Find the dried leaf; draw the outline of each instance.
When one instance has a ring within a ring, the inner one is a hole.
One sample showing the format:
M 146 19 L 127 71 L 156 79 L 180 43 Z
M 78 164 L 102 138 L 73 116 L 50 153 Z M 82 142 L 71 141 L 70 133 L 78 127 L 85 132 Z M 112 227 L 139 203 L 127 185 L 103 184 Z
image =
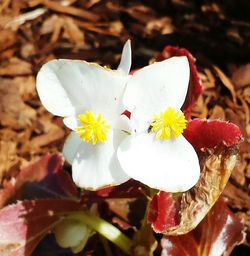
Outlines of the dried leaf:
M 0 254 L 3 256 L 26 256 L 30 255 L 40 241 L 54 226 L 60 220 L 62 216 L 73 211 L 79 210 L 80 208 L 79 204 L 68 200 L 40 200 L 20 202 L 14 205 L 7 206 L 0 211 Z
M 185 235 L 175 236 L 167 236 L 163 237 L 161 241 L 162 251 L 161 256 L 198 256 L 202 255 L 205 256 L 214 255 L 212 256 L 230 255 L 234 247 L 244 241 L 244 226 L 240 219 L 230 211 L 223 199 L 221 198 L 213 207 L 206 217 L 203 220 L 193 231 Z

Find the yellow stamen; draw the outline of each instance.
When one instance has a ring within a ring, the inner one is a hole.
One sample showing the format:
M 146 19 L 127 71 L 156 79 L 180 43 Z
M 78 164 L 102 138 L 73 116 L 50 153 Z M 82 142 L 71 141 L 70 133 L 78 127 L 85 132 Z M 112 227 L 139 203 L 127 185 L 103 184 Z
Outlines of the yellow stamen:
M 111 126 L 106 123 L 106 121 L 102 119 L 102 115 L 98 114 L 96 118 L 93 113 L 91 111 L 87 111 L 83 114 L 80 114 L 78 117 L 82 124 L 83 125 L 75 129 L 75 130 L 79 135 L 81 139 L 87 142 L 92 142 L 93 146 L 94 145 L 98 142 L 103 142 L 107 140 L 107 135 L 106 137 L 107 132 L 110 127 Z
M 166 111 L 154 116 L 151 122 L 150 127 L 150 131 L 156 133 L 156 138 L 159 139 L 166 140 L 171 138 L 172 137 L 177 138 L 181 133 L 182 135 L 183 131 L 186 127 L 186 122 L 187 122 L 184 115 L 181 111 L 177 111 L 170 107 L 168 107 Z

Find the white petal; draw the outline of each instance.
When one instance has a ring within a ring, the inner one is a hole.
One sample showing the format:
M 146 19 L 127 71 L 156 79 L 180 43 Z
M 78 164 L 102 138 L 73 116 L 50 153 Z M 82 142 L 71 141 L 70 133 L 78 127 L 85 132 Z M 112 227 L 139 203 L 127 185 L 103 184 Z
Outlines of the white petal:
M 131 41 L 129 40 L 128 39 L 123 48 L 123 49 L 121 57 L 121 59 L 120 63 L 118 67 L 118 71 L 122 71 L 125 75 L 129 74 L 129 73 L 131 66 Z
M 119 130 L 121 130 L 128 133 L 129 134 L 133 133 L 133 132 L 130 119 L 127 116 L 123 115 L 118 115 L 118 117 L 112 121 L 112 129 Z M 74 130 L 78 127 L 82 126 L 82 124 L 77 116 L 71 116 L 69 117 L 65 117 L 63 120 L 64 124 L 69 128 L 72 130 Z M 107 123 L 110 124 L 109 119 L 106 119 Z
M 119 72 L 110 70 L 103 68 L 99 65 L 76 60 L 54 60 L 45 64 L 38 73 L 37 80 L 37 91 L 44 106 L 49 111 L 55 115 L 62 116 L 67 116 L 76 115 L 84 112 L 88 110 L 97 114 L 102 113 L 112 119 L 115 116 L 119 115 L 123 109 L 121 102 L 121 98 L 124 91 L 125 85 L 130 76 L 126 76 Z
M 115 130 L 119 130 L 124 132 L 128 134 L 126 135 L 134 133 L 133 127 L 131 122 L 129 118 L 125 115 L 121 115 L 117 120 L 118 121 L 114 124 Z
M 124 96 L 124 107 L 132 113 L 131 118 L 137 126 L 137 131 L 144 131 L 148 129 L 150 120 L 154 115 L 166 110 L 168 106 L 176 109 L 180 109 L 184 102 L 187 92 L 190 72 L 187 57 L 173 57 L 173 58 L 152 64 L 136 72 L 129 81 Z
M 82 126 L 82 125 L 78 117 L 76 116 L 68 116 L 70 117 L 65 117 L 63 120 L 64 124 L 69 128 L 72 130 L 75 130 L 77 127 Z
M 113 185 L 117 185 L 127 181 L 129 178 L 124 172 L 121 167 L 117 158 L 117 150 L 118 146 L 123 139 L 127 136 L 124 132 L 110 130 L 108 133 L 108 137 L 106 142 L 93 145 L 90 143 L 81 143 L 79 147 L 75 158 L 72 165 L 72 171 L 73 179 L 77 186 L 87 189 L 92 190 L 96 190 L 108 186 Z
M 63 147 L 63 151 L 62 152 L 66 161 L 71 164 L 72 164 L 75 157 L 78 149 L 82 141 L 77 133 L 73 131 L 70 134 L 67 138 Z
M 139 181 L 149 186 L 149 187 L 169 192 L 183 192 L 195 185 L 199 178 L 200 172 L 199 160 L 195 151 L 189 142 L 181 135 L 176 139 L 164 141 L 155 139 L 155 134 L 142 133 L 142 134 L 126 138 L 122 143 L 118 149 L 118 158 L 122 167 L 127 174 L 134 179 Z

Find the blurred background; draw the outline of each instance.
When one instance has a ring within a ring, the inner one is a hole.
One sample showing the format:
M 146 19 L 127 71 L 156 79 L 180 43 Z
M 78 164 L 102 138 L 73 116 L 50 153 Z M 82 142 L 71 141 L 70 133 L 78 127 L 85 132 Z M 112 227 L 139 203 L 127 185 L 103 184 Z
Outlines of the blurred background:
M 0 181 L 15 176 L 22 167 L 48 152 L 59 152 L 69 131 L 63 126 L 61 118 L 51 116 L 42 106 L 38 98 L 35 88 L 35 81 L 37 72 L 45 62 L 55 58 L 61 58 L 80 59 L 90 61 L 116 68 L 119 62 L 122 48 L 124 43 L 129 37 L 132 41 L 133 57 L 132 68 L 139 68 L 153 61 L 166 45 L 172 45 L 188 49 L 195 57 L 204 91 L 193 110 L 192 117 L 227 120 L 233 122 L 240 127 L 245 139 L 241 147 L 241 152 L 238 165 L 233 174 L 224 193 L 232 210 L 244 219 L 248 238 L 246 243 L 250 243 L 250 199 L 249 195 L 250 187 L 250 116 L 249 112 L 250 90 L 250 1 L 242 0 L 224 0 L 218 1 L 186 0 L 119 0 L 114 1 L 100 0 L 0 0 Z M 236 249 L 240 252 L 244 246 Z

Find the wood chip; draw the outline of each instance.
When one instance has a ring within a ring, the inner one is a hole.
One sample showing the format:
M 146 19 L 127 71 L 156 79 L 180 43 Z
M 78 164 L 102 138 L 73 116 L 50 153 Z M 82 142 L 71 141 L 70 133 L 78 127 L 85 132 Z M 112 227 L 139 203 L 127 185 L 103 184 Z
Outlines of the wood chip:
M 36 149 L 40 147 L 47 146 L 52 143 L 57 141 L 61 139 L 65 136 L 65 133 L 63 129 L 58 127 L 59 126 L 54 125 L 53 124 L 48 132 L 41 135 L 37 136 L 31 140 L 31 143 L 32 147 Z
M 159 33 L 163 35 L 169 34 L 173 33 L 175 29 L 174 30 L 174 26 L 172 23 L 172 19 L 168 17 L 163 17 L 161 18 L 159 20 L 159 18 L 149 21 L 146 25 L 145 30 L 144 28 L 144 33 L 148 35 L 151 35 L 155 33 Z
M 68 14 L 79 17 L 92 22 L 97 22 L 100 18 L 99 16 L 89 11 L 78 8 L 73 7 L 69 6 L 65 6 L 61 5 L 59 2 L 54 2 L 47 0 L 43 0 L 43 4 L 49 9 L 60 13 Z
M 241 88 L 246 86 L 250 86 L 250 63 L 248 63 L 248 64 L 240 66 L 237 70 L 233 72 L 232 79 L 233 83 L 235 84 L 236 88 Z
M 67 36 L 71 42 L 79 45 L 80 44 L 84 44 L 84 34 L 80 29 L 76 23 L 75 24 L 74 20 L 68 17 L 64 19 L 64 26 L 65 32 L 67 35 Z
M 0 66 L 0 75 L 11 76 L 24 75 L 28 75 L 32 74 L 32 66 L 30 63 L 15 57 L 14 57 L 5 62 L 3 62 Z
M 250 198 L 248 195 L 248 193 L 238 188 L 230 183 L 228 183 L 225 190 L 224 189 L 223 195 L 227 197 L 229 200 L 231 206 L 237 209 L 250 209 Z
M 39 8 L 34 10 L 20 15 L 16 17 L 3 19 L 0 20 L 0 24 L 5 28 L 11 28 L 12 30 L 16 30 L 23 24 L 27 21 L 35 19 L 40 16 L 44 14 L 46 11 L 46 9 L 44 8 Z
M 17 88 L 16 82 L 10 79 L 0 79 L 0 98 L 2 99 L 0 102 L 0 124 L 4 126 L 9 126 L 14 129 L 21 129 L 27 126 L 28 125 L 32 125 L 32 121 L 35 117 L 36 116 L 36 112 L 35 110 L 24 103 L 19 93 L 18 86 Z
M 1 141 L 0 139 L 0 181 L 1 181 L 4 174 L 10 169 L 14 166 L 16 166 L 19 162 L 19 158 L 17 155 L 17 148 L 16 150 L 17 145 L 16 142 L 12 141 L 7 141 L 2 137 L 0 137 Z
M 225 120 L 225 112 L 223 108 L 221 106 L 217 105 L 213 108 L 211 115 L 210 114 L 210 119 L 214 119 Z
M 223 72 L 220 68 L 214 65 L 213 66 L 213 67 L 220 79 L 225 86 L 231 93 L 234 103 L 236 103 L 236 94 L 233 83 L 231 81 Z
M 17 39 L 16 37 L 16 33 L 9 29 L 5 29 L 1 31 L 0 42 L 0 51 L 1 51 L 10 47 L 14 44 L 15 44 Z

